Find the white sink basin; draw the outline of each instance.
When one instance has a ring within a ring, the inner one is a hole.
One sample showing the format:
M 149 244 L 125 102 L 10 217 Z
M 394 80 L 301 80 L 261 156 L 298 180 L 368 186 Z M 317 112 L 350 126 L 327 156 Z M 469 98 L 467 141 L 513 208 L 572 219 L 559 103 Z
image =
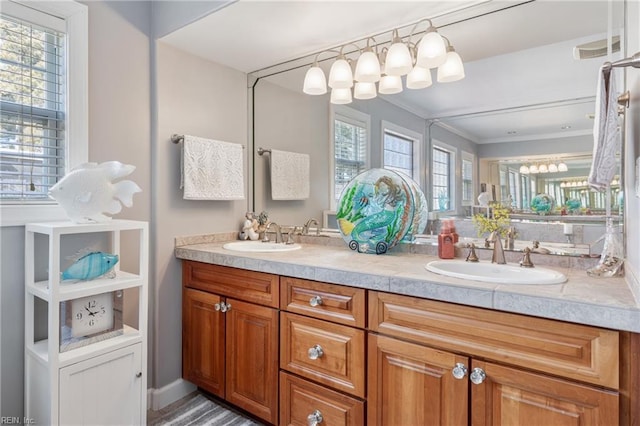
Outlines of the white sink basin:
M 525 268 L 511 264 L 502 265 L 490 263 L 467 262 L 459 260 L 441 260 L 430 262 L 424 267 L 429 271 L 439 274 L 452 277 L 478 281 L 502 284 L 555 284 L 564 283 L 567 279 L 565 275 L 556 271 L 539 267 Z
M 301 245 L 297 244 L 290 244 L 255 241 L 236 241 L 224 244 L 222 248 L 229 250 L 243 252 L 279 252 L 292 251 L 301 249 Z

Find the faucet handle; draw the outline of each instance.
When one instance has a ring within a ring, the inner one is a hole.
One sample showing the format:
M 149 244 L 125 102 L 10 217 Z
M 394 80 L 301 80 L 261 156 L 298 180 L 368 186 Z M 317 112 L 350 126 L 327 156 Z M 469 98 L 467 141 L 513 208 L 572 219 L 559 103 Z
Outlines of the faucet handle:
M 295 235 L 297 231 L 297 226 L 295 226 L 288 232 L 287 237 L 286 244 L 294 244 L 293 235 Z
M 523 259 L 519 262 L 521 267 L 524 267 L 529 268 L 534 267 L 534 265 L 530 258 L 531 249 L 529 247 L 525 247 L 524 252 Z
M 475 249 L 475 244 L 473 243 L 469 243 L 471 244 L 467 244 L 467 248 L 469 248 L 470 249 L 466 259 L 467 262 L 476 262 L 480 261 L 476 254 Z

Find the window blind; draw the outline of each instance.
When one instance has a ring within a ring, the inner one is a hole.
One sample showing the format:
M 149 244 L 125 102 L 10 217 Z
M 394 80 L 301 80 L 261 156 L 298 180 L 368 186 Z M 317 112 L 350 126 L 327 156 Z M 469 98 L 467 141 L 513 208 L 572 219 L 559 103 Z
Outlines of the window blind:
M 413 155 L 414 140 L 386 131 L 384 133 L 384 139 L 383 158 L 384 168 L 403 173 L 410 177 L 413 177 L 413 166 L 414 162 Z
M 464 159 L 462 161 L 462 201 L 468 203 L 473 203 L 473 161 Z
M 336 116 L 334 123 L 334 162 L 335 166 L 334 173 L 334 194 L 336 201 L 338 201 L 343 189 L 352 179 L 366 168 L 367 148 L 368 137 L 366 125 L 346 117 Z
M 0 14 L 0 177 L 0 200 L 35 201 L 48 200 L 47 191 L 64 175 L 65 167 L 65 83 L 65 34 L 5 15 Z

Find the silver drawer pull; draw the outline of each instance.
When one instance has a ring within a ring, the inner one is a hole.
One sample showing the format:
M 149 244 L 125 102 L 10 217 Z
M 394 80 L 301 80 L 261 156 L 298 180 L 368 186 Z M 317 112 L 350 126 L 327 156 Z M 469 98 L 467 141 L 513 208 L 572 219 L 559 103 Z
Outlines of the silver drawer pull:
M 310 306 L 315 307 L 322 305 L 323 301 L 321 296 L 317 295 L 312 297 L 311 298 L 309 302 Z
M 308 426 L 316 426 L 321 423 L 323 422 L 323 418 L 322 414 L 319 410 L 315 410 L 313 413 L 309 414 L 307 418 Z
M 308 350 L 308 355 L 309 359 L 314 360 L 321 358 L 324 354 L 324 352 L 321 346 L 317 344 Z

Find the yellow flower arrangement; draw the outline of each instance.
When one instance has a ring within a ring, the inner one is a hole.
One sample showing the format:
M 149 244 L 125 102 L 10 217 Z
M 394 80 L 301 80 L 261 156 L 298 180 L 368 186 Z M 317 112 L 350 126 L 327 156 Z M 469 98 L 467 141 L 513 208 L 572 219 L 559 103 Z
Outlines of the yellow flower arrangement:
M 503 238 L 507 235 L 510 222 L 509 208 L 497 203 L 490 203 L 491 211 L 491 217 L 487 217 L 481 213 L 476 214 L 471 218 L 476 228 L 478 237 L 480 237 L 484 234 L 489 234 L 497 230 Z

